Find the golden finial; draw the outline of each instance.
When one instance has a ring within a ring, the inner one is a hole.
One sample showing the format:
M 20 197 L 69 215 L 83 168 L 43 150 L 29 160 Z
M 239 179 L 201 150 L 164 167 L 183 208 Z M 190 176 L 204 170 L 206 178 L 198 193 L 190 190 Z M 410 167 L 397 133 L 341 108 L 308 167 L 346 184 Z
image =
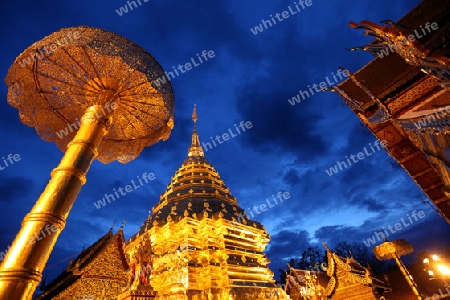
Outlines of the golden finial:
M 196 131 L 196 123 L 198 119 L 196 109 L 196 104 L 194 104 L 194 107 L 192 115 L 192 119 L 194 123 L 194 125 L 192 139 L 191 145 L 188 152 L 188 156 L 204 156 L 204 153 L 202 147 L 201 147 L 198 135 Z
M 192 117 L 193 122 L 194 120 L 194 125 L 195 125 L 198 119 L 197 116 L 196 108 L 196 104 L 194 104 L 194 107 Z
M 327 251 L 331 251 L 328 247 L 324 240 L 323 239 L 322 243 L 324 247 L 325 247 Z
M 123 229 L 124 225 L 125 225 L 126 219 L 124 219 L 120 227 L 120 229 Z

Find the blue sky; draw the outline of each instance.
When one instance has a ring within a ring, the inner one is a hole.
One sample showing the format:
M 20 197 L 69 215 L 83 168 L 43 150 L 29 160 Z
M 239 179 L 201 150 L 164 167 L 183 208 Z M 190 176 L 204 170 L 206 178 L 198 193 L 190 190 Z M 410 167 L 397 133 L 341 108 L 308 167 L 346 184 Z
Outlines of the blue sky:
M 172 67 L 189 62 L 204 50 L 213 51 L 216 56 L 171 80 L 175 98 L 175 126 L 169 140 L 145 149 L 137 159 L 125 165 L 116 162 L 106 165 L 95 161 L 88 174 L 87 180 L 69 216 L 66 228 L 60 236 L 43 275 L 51 279 L 67 266 L 68 260 L 107 232 L 114 222 L 118 226 L 126 218 L 125 234 L 127 238 L 136 232 L 186 156 L 192 130 L 191 116 L 193 104 L 197 103 L 199 136 L 202 143 L 227 132 L 242 121 L 252 123 L 253 127 L 206 152 L 206 157 L 214 166 L 244 209 L 262 204 L 279 192 L 289 192 L 290 198 L 254 217 L 265 226 L 272 238 L 267 251 L 273 271 L 284 266 L 284 261 L 299 254 L 309 246 L 325 241 L 332 246 L 341 241 L 360 243 L 373 236 L 375 230 L 400 222 L 415 210 L 424 212 L 425 216 L 398 231 L 391 238 L 407 238 L 417 250 L 439 251 L 444 246 L 440 240 L 450 234 L 449 227 L 428 204 L 423 203 L 424 195 L 409 176 L 382 149 L 330 177 L 325 171 L 352 154 L 356 155 L 376 139 L 335 93 L 318 92 L 292 107 L 287 101 L 303 90 L 330 77 L 342 66 L 354 72 L 374 58 L 368 53 L 346 51 L 350 47 L 366 44 L 372 40 L 347 25 L 349 21 L 399 19 L 417 4 L 418 0 L 388 1 L 318 1 L 255 35 L 251 30 L 265 20 L 294 6 L 294 1 L 183 1 L 177 2 L 150 0 L 120 16 L 115 10 L 127 5 L 126 1 L 19 1 L 3 4 L 0 14 L 1 31 L 3 44 L 0 66 L 4 76 L 16 57 L 34 42 L 63 27 L 85 25 L 113 31 L 135 42 L 153 55 L 166 71 L 172 71 Z M 0 205 L 3 215 L 0 221 L 0 252 L 8 247 L 17 233 L 24 215 L 29 211 L 48 181 L 50 172 L 63 156 L 55 145 L 41 140 L 33 129 L 20 123 L 17 110 L 7 104 L 7 88 L 4 84 L 0 89 L 0 157 L 18 153 L 21 159 L 0 172 Z M 93 204 L 115 188 L 125 186 L 145 172 L 155 174 L 155 179 L 98 210 Z

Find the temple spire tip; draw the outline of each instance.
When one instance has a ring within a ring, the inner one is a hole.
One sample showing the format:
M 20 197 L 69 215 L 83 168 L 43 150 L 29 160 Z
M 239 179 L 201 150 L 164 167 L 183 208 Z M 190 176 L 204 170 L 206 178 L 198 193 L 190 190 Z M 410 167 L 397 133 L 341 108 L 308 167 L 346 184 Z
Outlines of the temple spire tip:
M 122 222 L 121 226 L 120 226 L 119 230 L 123 230 L 124 225 L 125 225 L 126 220 L 125 218 Z
M 192 115 L 192 119 L 194 123 L 194 127 L 195 126 L 198 119 L 196 109 L 196 104 L 194 104 L 194 107 Z
M 194 104 L 194 107 L 192 115 L 193 125 L 193 130 L 191 146 L 189 147 L 188 156 L 204 156 L 204 153 L 202 148 L 200 144 L 199 138 L 196 129 L 196 123 L 198 119 L 197 114 L 196 108 L 196 104 Z

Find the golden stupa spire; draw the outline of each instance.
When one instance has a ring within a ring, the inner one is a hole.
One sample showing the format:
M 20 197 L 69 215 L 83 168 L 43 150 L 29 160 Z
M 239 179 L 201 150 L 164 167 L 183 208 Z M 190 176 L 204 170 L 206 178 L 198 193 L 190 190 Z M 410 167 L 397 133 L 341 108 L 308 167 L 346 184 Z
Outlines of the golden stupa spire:
M 196 109 L 196 104 L 194 104 L 193 114 L 192 115 L 192 119 L 194 123 L 192 138 L 191 146 L 189 147 L 188 156 L 204 156 L 204 153 L 202 148 L 200 144 L 199 138 L 196 129 L 197 116 Z

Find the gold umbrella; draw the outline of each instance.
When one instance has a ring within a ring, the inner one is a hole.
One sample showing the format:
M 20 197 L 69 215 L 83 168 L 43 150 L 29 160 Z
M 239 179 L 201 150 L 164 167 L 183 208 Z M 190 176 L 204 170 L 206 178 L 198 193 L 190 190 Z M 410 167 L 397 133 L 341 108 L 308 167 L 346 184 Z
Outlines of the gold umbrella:
M 165 77 L 164 71 L 151 55 L 130 41 L 114 33 L 90 27 L 73 27 L 60 30 L 31 45 L 15 61 L 8 71 L 5 81 L 8 86 L 8 103 L 17 108 L 22 122 L 33 127 L 43 140 L 54 142 L 65 153 L 58 167 L 52 171 L 50 181 L 31 211 L 24 219 L 22 226 L 11 247 L 0 266 L 0 299 L 30 299 L 41 279 L 43 270 L 59 234 L 65 226 L 66 219 L 81 187 L 86 181 L 85 176 L 94 158 L 106 164 L 115 160 L 124 163 L 136 158 L 145 147 L 168 138 L 173 127 L 173 93 L 170 83 L 155 84 L 156 79 Z
M 39 136 L 44 140 L 56 143 L 61 150 L 65 151 L 67 145 L 73 138 L 87 108 L 97 105 L 103 106 L 103 111 L 98 112 L 98 116 L 111 113 L 113 123 L 98 149 L 99 154 L 97 160 L 108 163 L 116 159 L 125 163 L 137 157 L 143 148 L 169 136 L 172 127 L 173 103 L 173 95 L 170 83 L 157 86 L 153 82 L 164 75 L 163 69 L 150 54 L 130 41 L 114 33 L 95 28 L 85 27 L 74 27 L 60 30 L 33 44 L 19 56 L 9 70 L 5 80 L 9 87 L 8 96 L 8 103 L 17 108 L 23 123 L 36 129 Z M 110 106 L 116 103 L 114 111 Z
M 423 300 L 419 292 L 416 284 L 406 267 L 400 259 L 400 257 L 411 253 L 414 251 L 413 247 L 404 239 L 399 240 L 389 241 L 384 237 L 384 242 L 381 244 L 373 248 L 373 252 L 378 260 L 387 260 L 394 259 L 413 292 L 417 300 Z

